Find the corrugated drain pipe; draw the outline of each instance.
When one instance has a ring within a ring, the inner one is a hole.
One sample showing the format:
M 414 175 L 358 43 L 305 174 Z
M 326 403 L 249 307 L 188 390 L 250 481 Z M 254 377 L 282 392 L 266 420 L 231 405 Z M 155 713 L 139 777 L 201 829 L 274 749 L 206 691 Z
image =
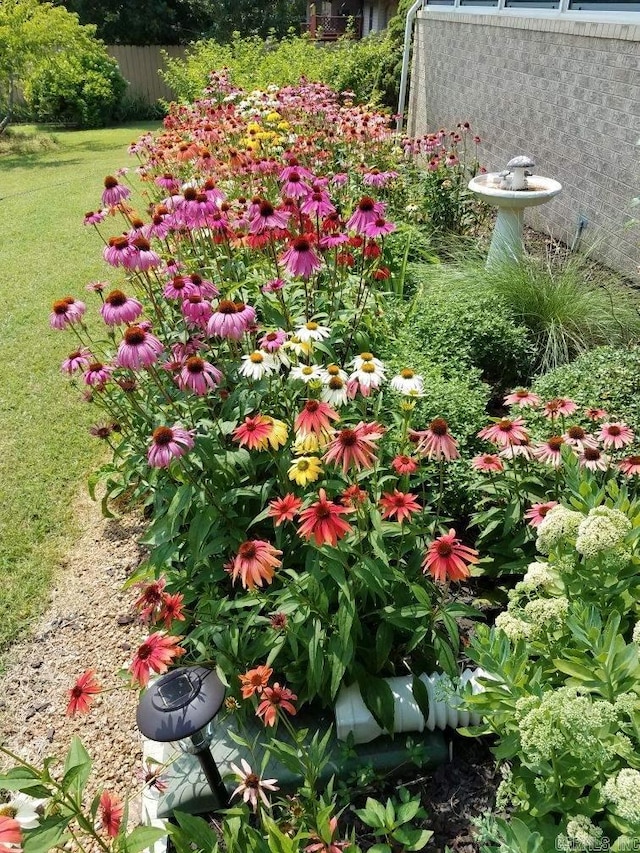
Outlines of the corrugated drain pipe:
M 413 28 L 415 19 L 417 12 L 424 6 L 424 0 L 416 0 L 410 8 L 407 13 L 405 28 L 402 66 L 398 108 L 398 115 L 396 129 L 398 135 L 402 133 L 406 100 L 406 94 L 408 78 L 409 63 L 413 34 Z

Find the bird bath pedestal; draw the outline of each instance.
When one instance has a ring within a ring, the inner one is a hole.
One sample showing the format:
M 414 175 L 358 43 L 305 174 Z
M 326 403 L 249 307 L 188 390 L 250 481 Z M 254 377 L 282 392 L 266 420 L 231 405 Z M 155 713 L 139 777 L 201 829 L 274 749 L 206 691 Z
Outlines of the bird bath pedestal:
M 475 193 L 485 202 L 499 208 L 486 264 L 487 269 L 501 264 L 518 262 L 522 257 L 524 252 L 522 239 L 523 225 L 523 215 L 525 208 L 544 204 L 560 192 L 563 186 L 556 180 L 536 175 L 528 176 L 523 189 L 514 189 L 510 186 L 516 176 L 510 172 L 480 174 L 469 181 L 468 188 Z

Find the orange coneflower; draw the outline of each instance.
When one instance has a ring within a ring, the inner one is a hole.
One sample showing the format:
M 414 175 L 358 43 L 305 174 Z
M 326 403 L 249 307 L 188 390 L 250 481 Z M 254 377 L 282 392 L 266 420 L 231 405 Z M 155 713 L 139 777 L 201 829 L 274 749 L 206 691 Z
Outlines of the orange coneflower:
M 96 679 L 94 670 L 87 670 L 78 678 L 74 686 L 69 691 L 69 700 L 66 712 L 67 716 L 73 716 L 77 713 L 85 714 L 89 712 L 92 703 L 95 695 L 101 692 L 102 688 Z
M 436 580 L 443 582 L 447 580 L 463 580 L 470 575 L 469 565 L 477 563 L 479 554 L 476 550 L 462 544 L 456 536 L 456 531 L 452 528 L 449 533 L 436 538 L 429 546 L 422 564 L 424 572 L 429 571 Z
M 161 674 L 166 671 L 175 658 L 185 653 L 185 650 L 177 645 L 181 637 L 167 635 L 163 632 L 155 632 L 148 637 L 138 648 L 129 669 L 132 675 L 133 681 L 141 687 L 147 687 L 151 671 Z
M 243 674 L 238 676 L 241 683 L 241 691 L 244 699 L 250 698 L 256 693 L 261 694 L 264 688 L 268 686 L 268 682 L 273 672 L 272 668 L 262 665 L 250 670 Z
M 252 590 L 256 587 L 262 587 L 264 583 L 271 584 L 276 569 L 283 564 L 279 558 L 282 553 L 268 542 L 261 540 L 249 540 L 241 544 L 237 554 L 231 562 L 230 571 L 234 582 L 239 578 L 244 588 Z
M 352 531 L 352 527 L 340 516 L 354 511 L 352 508 L 338 505 L 332 501 L 328 500 L 324 489 L 319 489 L 319 500 L 311 505 L 300 513 L 301 524 L 298 530 L 300 536 L 307 539 L 314 538 L 317 545 L 329 544 L 335 546 L 338 540 Z

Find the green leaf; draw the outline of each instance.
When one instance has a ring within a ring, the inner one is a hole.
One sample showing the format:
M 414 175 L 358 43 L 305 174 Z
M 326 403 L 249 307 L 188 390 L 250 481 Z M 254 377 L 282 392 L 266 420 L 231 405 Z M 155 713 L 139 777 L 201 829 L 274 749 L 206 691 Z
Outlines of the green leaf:
M 184 839 L 188 845 L 192 844 L 196 845 L 197 849 L 206 853 L 213 853 L 217 848 L 217 839 L 215 834 L 206 821 L 201 818 L 190 815 L 176 810 L 173 814 L 179 826 L 179 829 L 169 826 L 171 834 Z
M 66 841 L 68 836 L 66 830 L 71 817 L 50 817 L 40 822 L 37 829 L 31 830 L 26 833 L 23 848 L 24 853 L 46 853 L 60 846 Z
M 123 849 L 124 853 L 140 853 L 149 848 L 162 838 L 166 837 L 168 833 L 166 829 L 157 827 L 147 826 L 138 826 L 123 840 Z
M 433 835 L 432 831 L 411 827 L 400 827 L 392 833 L 392 837 L 397 841 L 401 843 L 406 851 L 418 851 L 423 849 L 429 841 Z
M 8 791 L 19 791 L 28 793 L 31 796 L 38 798 L 48 798 L 52 796 L 51 790 L 43 785 L 39 776 L 35 771 L 25 767 L 15 767 L 0 776 L 0 789 L 4 789 Z
M 62 783 L 64 789 L 72 794 L 75 798 L 80 798 L 90 774 L 92 765 L 92 760 L 78 737 L 74 736 L 68 753 L 66 757 L 64 768 L 64 775 Z
M 387 682 L 380 678 L 375 678 L 367 675 L 359 683 L 360 690 L 364 702 L 378 724 L 389 733 L 393 733 L 394 727 L 394 696 Z
M 408 822 L 414 818 L 421 807 L 420 799 L 417 796 L 416 798 L 407 802 L 402 804 L 398 809 L 397 820 L 400 825 Z
M 429 695 L 426 687 L 423 681 L 419 677 L 414 675 L 411 687 L 414 698 L 426 722 L 427 718 L 428 719 L 430 711 L 429 704 Z

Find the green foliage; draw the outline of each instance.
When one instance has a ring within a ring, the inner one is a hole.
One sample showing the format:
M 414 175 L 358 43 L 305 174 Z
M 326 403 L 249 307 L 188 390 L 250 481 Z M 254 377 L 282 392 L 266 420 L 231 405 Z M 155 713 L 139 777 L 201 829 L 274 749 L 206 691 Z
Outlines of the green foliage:
M 636 339 L 640 334 L 639 300 L 631 289 L 620 284 L 611 276 L 590 270 L 582 259 L 573 256 L 561 269 L 554 269 L 534 259 L 527 259 L 516 265 L 503 265 L 490 271 L 470 270 L 468 276 L 476 280 L 480 288 L 487 288 L 505 302 L 518 320 L 529 328 L 538 353 L 537 364 L 540 371 L 546 371 L 570 361 L 582 352 L 603 344 L 623 344 Z
M 360 41 L 355 41 L 347 37 L 332 45 L 316 44 L 307 37 L 290 33 L 279 41 L 258 36 L 242 36 L 236 31 L 228 44 L 210 39 L 199 41 L 189 48 L 184 60 L 165 56 L 166 69 L 162 75 L 178 100 L 189 101 L 199 96 L 209 81 L 209 75 L 214 69 L 227 68 L 234 84 L 247 90 L 275 85 L 282 86 L 297 84 L 302 77 L 314 82 L 324 82 L 339 91 L 352 90 L 359 102 L 374 101 L 379 97 L 376 93 L 377 70 L 380 59 L 386 49 L 386 36 L 377 34 Z
M 626 422 L 636 431 L 640 430 L 640 348 L 636 346 L 625 348 L 610 346 L 603 346 L 583 354 L 569 364 L 561 366 L 540 377 L 534 384 L 534 390 L 544 399 L 551 399 L 562 396 L 570 397 L 583 407 L 598 406 L 607 410 L 612 416 Z
M 107 125 L 115 116 L 127 85 L 120 72 L 116 61 L 108 55 L 104 47 L 97 42 L 87 42 L 75 51 L 57 54 L 46 63 L 38 66 L 25 88 L 25 96 L 38 121 L 67 124 L 82 128 L 93 128 Z
M 412 797 L 406 788 L 399 788 L 399 800 L 388 798 L 385 804 L 371 797 L 367 798 L 365 808 L 354 810 L 361 821 L 370 828 L 376 838 L 383 838 L 384 842 L 378 842 L 369 848 L 369 853 L 393 853 L 399 846 L 405 851 L 418 851 L 424 848 L 434 833 L 412 825 L 414 820 L 426 818 L 426 813 L 422 807 L 419 796 Z

